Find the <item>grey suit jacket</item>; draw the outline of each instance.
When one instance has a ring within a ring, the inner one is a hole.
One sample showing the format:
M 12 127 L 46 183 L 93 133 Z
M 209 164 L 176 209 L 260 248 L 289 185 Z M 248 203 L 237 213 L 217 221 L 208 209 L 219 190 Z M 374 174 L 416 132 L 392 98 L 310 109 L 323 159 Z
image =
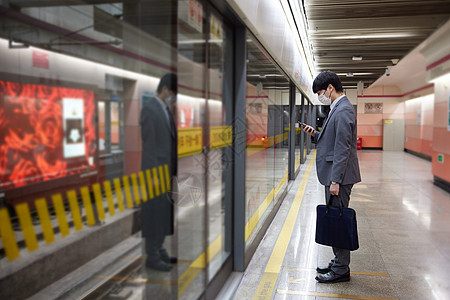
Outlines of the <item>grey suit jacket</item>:
M 323 185 L 330 186 L 332 181 L 339 183 L 342 185 L 354 184 L 361 181 L 356 145 L 357 143 L 357 128 L 356 115 L 353 107 L 347 97 L 343 96 L 330 113 L 323 126 L 321 131 L 316 134 L 315 138 L 317 145 L 316 165 L 319 182 Z

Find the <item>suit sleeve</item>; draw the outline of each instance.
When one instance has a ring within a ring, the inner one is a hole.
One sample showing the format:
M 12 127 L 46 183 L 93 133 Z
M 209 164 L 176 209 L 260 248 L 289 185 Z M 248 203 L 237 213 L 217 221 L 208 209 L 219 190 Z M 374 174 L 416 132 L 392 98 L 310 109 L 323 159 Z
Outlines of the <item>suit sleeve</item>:
M 154 113 L 147 105 L 142 109 L 140 118 L 141 134 L 143 146 L 142 159 L 142 169 L 144 170 L 153 168 L 158 166 L 158 155 L 157 150 L 155 146 L 156 136 L 156 127 L 155 120 L 157 120 L 154 115 Z
M 331 180 L 338 183 L 342 183 L 347 168 L 352 146 L 352 138 L 355 124 L 354 119 L 355 119 L 354 112 L 353 108 L 346 107 L 338 113 L 335 122 L 336 136 L 334 148 L 333 162 L 331 176 Z

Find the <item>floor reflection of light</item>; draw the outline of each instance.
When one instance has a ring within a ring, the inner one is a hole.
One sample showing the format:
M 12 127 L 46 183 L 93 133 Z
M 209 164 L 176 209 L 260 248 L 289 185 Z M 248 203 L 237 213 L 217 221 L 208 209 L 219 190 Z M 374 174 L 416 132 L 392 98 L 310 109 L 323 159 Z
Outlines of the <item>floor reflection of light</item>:
M 415 206 L 414 204 L 413 204 L 409 201 L 405 199 L 403 199 L 402 202 L 403 205 L 417 217 L 426 228 L 428 230 L 430 230 L 431 222 L 431 218 L 429 214 L 423 214 L 421 215 L 419 211 Z
M 433 283 L 430 275 L 426 274 L 424 277 L 431 290 L 432 293 L 435 299 L 445 299 L 443 298 L 439 298 L 434 289 L 433 288 Z

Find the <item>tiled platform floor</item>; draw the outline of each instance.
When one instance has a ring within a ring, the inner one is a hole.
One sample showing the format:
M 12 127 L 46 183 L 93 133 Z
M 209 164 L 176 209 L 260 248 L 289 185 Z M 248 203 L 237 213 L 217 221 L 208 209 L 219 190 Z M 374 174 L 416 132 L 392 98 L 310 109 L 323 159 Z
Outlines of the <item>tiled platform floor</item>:
M 450 282 L 447 274 L 450 267 L 450 194 L 432 184 L 431 162 L 403 152 L 363 151 L 359 153 L 362 182 L 354 186 L 349 206 L 357 211 L 360 248 L 351 255 L 351 281 L 337 284 L 322 284 L 315 281 L 315 269 L 318 265 L 325 266 L 332 257 L 332 248 L 318 245 L 314 242 L 315 226 L 315 206 L 324 202 L 324 189 L 318 182 L 315 171 L 315 164 L 311 164 L 310 173 L 305 163 L 295 183 L 290 190 L 271 226 L 252 259 L 233 299 L 409 299 L 450 299 Z M 284 220 L 293 220 L 292 225 Z M 283 236 L 287 239 L 283 247 Z

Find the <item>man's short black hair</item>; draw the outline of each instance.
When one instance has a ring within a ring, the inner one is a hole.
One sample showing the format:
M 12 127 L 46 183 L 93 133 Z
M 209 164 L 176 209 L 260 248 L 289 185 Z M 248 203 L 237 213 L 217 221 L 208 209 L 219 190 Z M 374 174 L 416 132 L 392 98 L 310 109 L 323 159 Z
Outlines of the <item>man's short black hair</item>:
M 177 75 L 173 73 L 169 73 L 167 74 L 166 74 L 161 78 L 157 88 L 157 92 L 158 94 L 162 92 L 163 87 L 166 86 L 168 90 L 174 92 L 176 95 L 178 86 L 177 81 Z
M 313 84 L 313 93 L 316 93 L 321 90 L 326 90 L 329 84 L 330 84 L 334 87 L 337 92 L 342 92 L 343 90 L 341 82 L 338 76 L 334 73 L 330 71 L 323 71 L 314 79 Z

